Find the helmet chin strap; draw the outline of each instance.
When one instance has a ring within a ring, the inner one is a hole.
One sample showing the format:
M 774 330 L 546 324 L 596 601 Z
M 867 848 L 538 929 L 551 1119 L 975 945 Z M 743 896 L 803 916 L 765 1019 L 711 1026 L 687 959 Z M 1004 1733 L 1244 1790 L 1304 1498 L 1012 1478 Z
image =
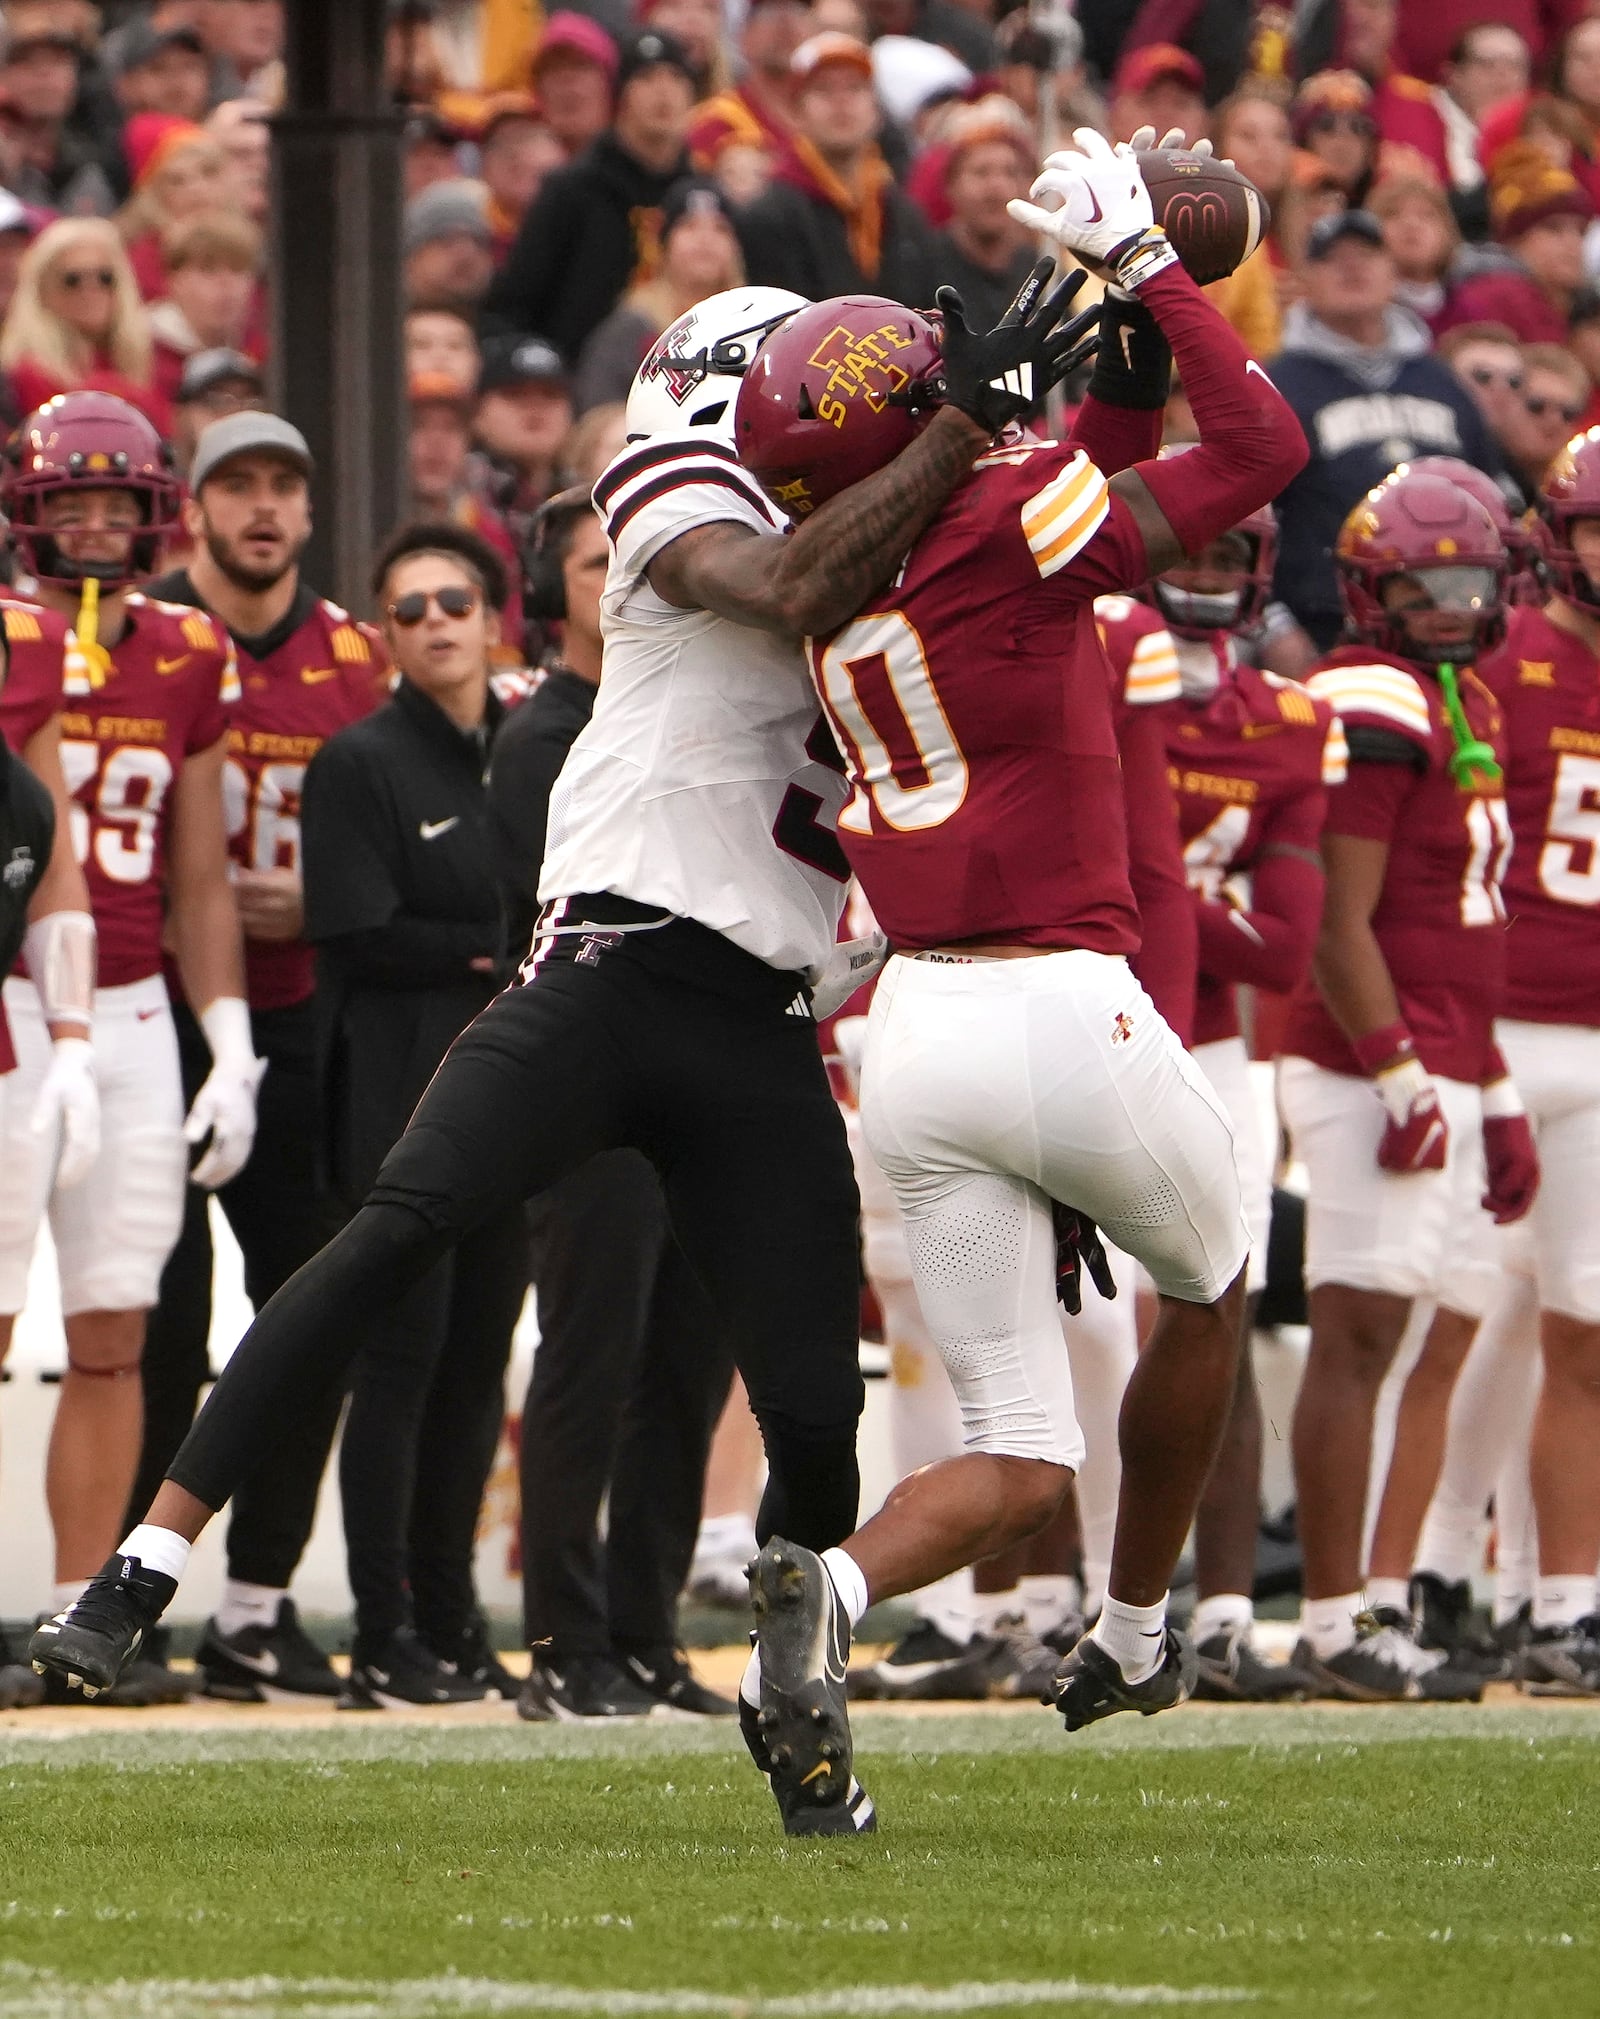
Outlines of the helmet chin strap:
M 100 688 L 110 676 L 112 667 L 109 651 L 98 642 L 100 583 L 97 577 L 88 574 L 83 581 L 78 614 L 74 629 L 78 653 L 86 670 L 91 688 Z
M 1436 667 L 1447 717 L 1455 746 L 1449 761 L 1452 778 L 1464 791 L 1501 784 L 1503 774 L 1490 745 L 1475 736 L 1468 722 L 1461 699 L 1456 669 L 1449 661 L 1440 661 Z

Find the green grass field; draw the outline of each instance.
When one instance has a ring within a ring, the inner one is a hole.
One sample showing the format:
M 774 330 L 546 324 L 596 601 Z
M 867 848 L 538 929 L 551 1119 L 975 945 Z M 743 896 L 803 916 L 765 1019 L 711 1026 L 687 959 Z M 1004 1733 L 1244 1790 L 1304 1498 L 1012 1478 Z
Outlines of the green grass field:
M 667 1721 L 617 1732 L 483 1723 L 456 1729 L 384 1719 L 200 1731 L 94 1727 L 96 1712 L 30 1737 L 25 1714 L 0 1729 L 0 2019 L 476 2019 L 524 2013 L 779 2015 L 1238 2009 L 1521 2019 L 1600 2012 L 1600 1726 L 1583 1707 L 1512 1705 L 1476 1709 L 1185 1711 L 1147 1723 L 1121 1718 L 1068 1740 L 1043 1712 L 858 1718 L 859 1763 L 883 1818 L 874 1839 L 788 1846 L 730 1730 Z

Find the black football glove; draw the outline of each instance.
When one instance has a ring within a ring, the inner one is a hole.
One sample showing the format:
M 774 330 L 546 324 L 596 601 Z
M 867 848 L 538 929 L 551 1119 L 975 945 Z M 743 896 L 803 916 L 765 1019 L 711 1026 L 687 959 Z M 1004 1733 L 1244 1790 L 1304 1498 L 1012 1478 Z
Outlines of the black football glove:
M 1052 1200 L 1053 1225 L 1056 1241 L 1056 1295 L 1070 1316 L 1081 1315 L 1081 1271 L 1086 1264 L 1091 1279 L 1103 1300 L 1115 1300 L 1117 1289 L 1095 1222 L 1079 1210 Z
M 1067 275 L 1052 291 L 1045 292 L 1055 263 L 1047 257 L 1036 264 L 998 325 L 983 335 L 970 329 L 959 291 L 946 285 L 937 290 L 934 301 L 943 318 L 942 356 L 945 399 L 992 434 L 1027 415 L 1042 402 L 1047 392 L 1093 353 L 1098 341 L 1099 305 L 1070 318 L 1066 313 L 1087 276 L 1079 269 Z

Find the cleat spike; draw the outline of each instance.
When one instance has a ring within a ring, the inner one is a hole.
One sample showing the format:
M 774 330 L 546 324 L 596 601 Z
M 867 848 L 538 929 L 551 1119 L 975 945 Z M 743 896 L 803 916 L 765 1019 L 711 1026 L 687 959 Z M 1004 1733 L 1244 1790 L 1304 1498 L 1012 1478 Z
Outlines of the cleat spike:
M 778 1722 L 778 1711 L 770 1705 L 761 1709 L 757 1715 L 757 1728 L 764 1731 L 772 1729 Z
M 818 1704 L 812 1706 L 809 1713 L 812 1723 L 822 1725 L 826 1719 L 826 1711 L 822 1705 Z
M 819 1758 L 830 1763 L 840 1757 L 841 1749 L 837 1743 L 831 1740 L 825 1740 L 818 1746 L 818 1754 Z
M 773 1769 L 781 1771 L 786 1770 L 792 1762 L 793 1756 L 791 1747 L 785 1745 L 781 1745 L 772 1749 L 770 1756 Z

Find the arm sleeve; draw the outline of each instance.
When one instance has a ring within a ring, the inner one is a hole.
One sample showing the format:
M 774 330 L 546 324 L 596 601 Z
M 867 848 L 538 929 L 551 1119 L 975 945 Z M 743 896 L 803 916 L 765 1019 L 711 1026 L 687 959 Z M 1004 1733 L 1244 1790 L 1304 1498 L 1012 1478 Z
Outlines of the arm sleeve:
M 1161 1014 L 1186 1046 L 1192 1038 L 1197 968 L 1196 923 L 1186 884 L 1177 810 L 1169 777 L 1162 718 L 1155 708 L 1119 709 L 1118 738 L 1128 816 L 1130 878 L 1142 925 L 1141 948 L 1131 966 Z
M 1171 379 L 1172 350 L 1148 306 L 1109 292 L 1102 301 L 1098 350 L 1082 407 L 1076 417 L 1068 447 L 1082 449 L 1107 477 L 1157 455 Z
M 1091 388 L 1077 412 L 1069 438 L 1069 446 L 1082 450 L 1107 477 L 1155 457 L 1160 445 L 1163 417 L 1162 409 L 1150 410 L 1106 404 L 1096 399 Z

